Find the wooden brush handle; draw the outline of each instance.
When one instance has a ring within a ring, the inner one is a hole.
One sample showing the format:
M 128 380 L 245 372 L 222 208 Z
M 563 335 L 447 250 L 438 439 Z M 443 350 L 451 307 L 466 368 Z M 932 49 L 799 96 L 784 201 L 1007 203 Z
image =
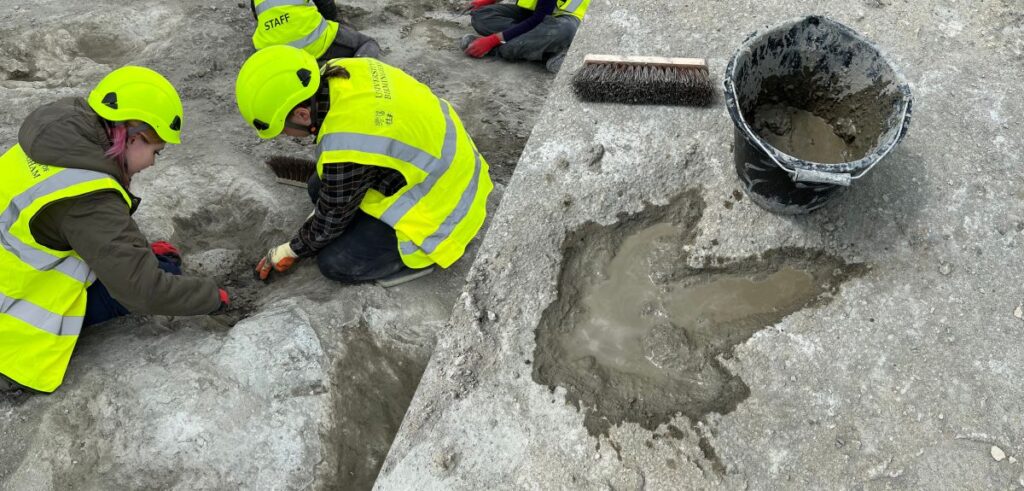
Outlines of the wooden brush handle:
M 585 64 L 618 64 L 641 65 L 664 66 L 676 67 L 699 68 L 706 67 L 706 60 L 699 58 L 676 58 L 644 56 L 626 56 L 606 55 L 586 54 L 584 61 Z

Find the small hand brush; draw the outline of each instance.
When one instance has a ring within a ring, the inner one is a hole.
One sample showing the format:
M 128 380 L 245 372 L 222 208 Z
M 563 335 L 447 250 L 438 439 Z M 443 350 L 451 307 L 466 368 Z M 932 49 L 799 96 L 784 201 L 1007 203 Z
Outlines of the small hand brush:
M 587 54 L 584 59 L 584 66 L 574 75 L 572 83 L 579 98 L 588 102 L 618 102 L 632 104 L 650 104 L 706 106 L 713 101 L 712 84 L 705 59 L 694 58 L 675 58 L 636 56 L 620 56 Z
M 276 155 L 268 158 L 266 162 L 276 176 L 276 182 L 305 188 L 309 179 L 316 172 L 317 164 L 314 160 Z

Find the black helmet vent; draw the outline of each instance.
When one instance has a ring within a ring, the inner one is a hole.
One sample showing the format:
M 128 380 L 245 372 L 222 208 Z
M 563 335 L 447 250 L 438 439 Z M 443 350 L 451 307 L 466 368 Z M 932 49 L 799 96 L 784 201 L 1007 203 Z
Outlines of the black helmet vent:
M 101 103 L 113 109 L 118 109 L 117 94 L 114 92 L 109 92 L 102 99 Z
M 297 75 L 304 88 L 308 86 L 311 80 L 311 73 L 309 69 L 302 68 L 297 71 Z

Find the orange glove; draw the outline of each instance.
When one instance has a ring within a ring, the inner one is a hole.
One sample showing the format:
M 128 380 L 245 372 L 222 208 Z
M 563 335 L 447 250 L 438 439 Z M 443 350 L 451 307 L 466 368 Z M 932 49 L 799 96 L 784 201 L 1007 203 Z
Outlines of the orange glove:
M 298 259 L 298 257 L 287 242 L 276 247 L 270 249 L 259 262 L 256 268 L 256 272 L 260 280 L 267 280 L 270 274 L 271 269 L 281 272 L 288 270 Z

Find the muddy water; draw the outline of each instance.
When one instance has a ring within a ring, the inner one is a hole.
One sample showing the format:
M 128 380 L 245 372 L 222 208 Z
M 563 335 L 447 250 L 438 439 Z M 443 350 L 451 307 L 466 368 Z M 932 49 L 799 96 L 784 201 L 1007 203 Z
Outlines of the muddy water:
M 788 314 L 797 310 L 823 291 L 821 286 L 815 284 L 814 277 L 810 272 L 787 265 L 761 278 L 745 275 L 718 275 L 706 283 L 690 286 L 678 286 L 671 291 L 666 305 L 673 323 L 686 329 L 692 342 L 698 345 L 711 345 L 718 338 L 727 337 L 720 331 L 730 329 L 730 324 L 749 319 L 755 319 Z
M 563 347 L 570 357 L 579 359 L 592 355 L 598 363 L 611 369 L 643 376 L 660 376 L 661 371 L 643 358 L 640 340 L 652 329 L 641 314 L 642 306 L 658 300 L 660 294 L 647 273 L 647 268 L 636 268 L 635 263 L 650 257 L 653 246 L 658 240 L 671 235 L 674 229 L 671 225 L 663 224 L 645 230 L 626 240 L 617 255 L 607 267 L 607 279 L 598 285 L 583 301 L 587 313 L 575 330 L 563 339 Z
M 563 339 L 563 346 L 570 357 L 581 358 L 592 356 L 597 363 L 609 369 L 662 381 L 667 378 L 685 376 L 685 368 L 698 360 L 700 348 L 713 346 L 730 337 L 745 336 L 744 320 L 793 312 L 821 292 L 810 273 L 787 266 L 762 278 L 740 275 L 718 275 L 692 285 L 658 285 L 643 265 L 651 263 L 659 243 L 675 236 L 675 227 L 668 224 L 658 224 L 627 238 L 607 268 L 608 278 L 596 286 L 583 301 L 587 313 L 571 334 Z
M 589 225 L 567 237 L 559 297 L 546 311 L 538 327 L 533 376 L 537 383 L 566 389 L 566 401 L 585 413 L 584 424 L 591 434 L 607 434 L 611 426 L 630 420 L 652 431 L 681 413 L 696 422 L 709 413 L 728 414 L 750 394 L 745 382 L 719 362 L 721 357 L 731 356 L 732 348 L 759 331 L 802 309 L 825 304 L 839 294 L 839 284 L 864 272 L 864 265 L 848 263 L 814 250 L 786 248 L 767 251 L 757 256 L 727 262 L 710 257 L 704 268 L 690 268 L 688 255 L 702 208 L 690 208 L 656 214 L 624 227 Z
M 755 112 L 753 127 L 758 134 L 774 147 L 788 154 L 803 160 L 820 163 L 839 163 L 848 162 L 859 158 L 856 151 L 841 137 L 837 134 L 837 129 L 826 120 L 811 112 L 782 104 L 767 104 L 758 107 Z

